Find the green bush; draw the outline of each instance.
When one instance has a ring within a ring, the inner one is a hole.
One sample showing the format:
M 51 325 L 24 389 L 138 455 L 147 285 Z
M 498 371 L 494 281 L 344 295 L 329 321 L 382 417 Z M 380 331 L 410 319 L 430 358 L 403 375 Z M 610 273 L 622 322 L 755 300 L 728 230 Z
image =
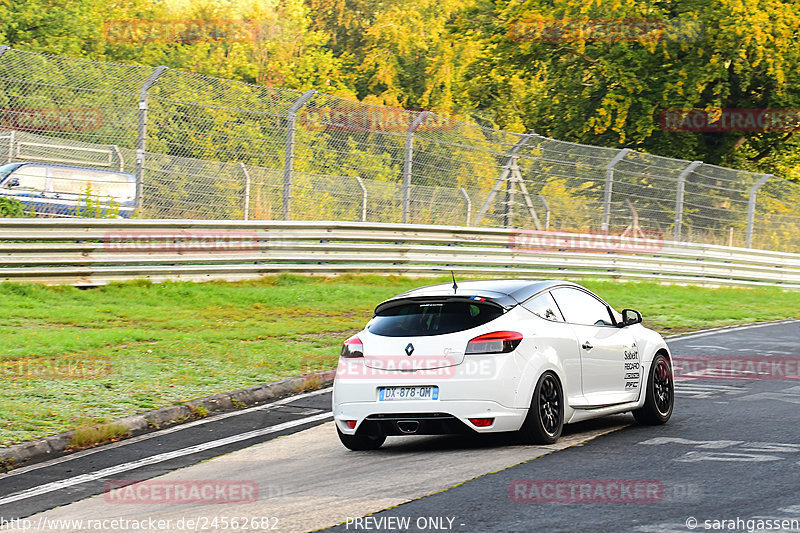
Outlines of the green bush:
M 24 204 L 17 199 L 5 197 L 0 197 L 0 217 L 5 218 L 25 218 L 33 216 L 33 215 L 26 211 Z
M 104 205 L 101 199 L 93 194 L 92 187 L 88 184 L 81 200 L 82 204 L 78 212 L 78 216 L 85 218 L 117 218 L 120 206 L 119 203 L 109 198 L 109 203 Z

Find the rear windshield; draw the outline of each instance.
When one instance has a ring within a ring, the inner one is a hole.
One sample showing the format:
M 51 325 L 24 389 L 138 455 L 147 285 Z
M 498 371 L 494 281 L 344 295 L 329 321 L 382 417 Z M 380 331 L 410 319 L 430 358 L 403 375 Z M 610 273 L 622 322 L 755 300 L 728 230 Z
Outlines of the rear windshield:
M 394 337 L 415 336 L 430 336 L 446 334 L 471 329 L 489 322 L 503 314 L 503 309 L 495 305 L 470 301 L 450 301 L 448 302 L 411 302 L 383 309 L 377 314 L 369 328 L 370 333 L 382 336 Z

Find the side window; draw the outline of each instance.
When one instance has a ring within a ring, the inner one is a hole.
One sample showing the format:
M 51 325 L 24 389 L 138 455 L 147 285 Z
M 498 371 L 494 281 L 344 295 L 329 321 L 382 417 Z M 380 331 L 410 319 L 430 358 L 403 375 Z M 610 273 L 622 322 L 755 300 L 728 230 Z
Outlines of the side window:
M 540 317 L 550 321 L 563 322 L 564 319 L 553 298 L 549 292 L 545 292 L 528 300 L 522 304 L 523 307 Z
M 72 169 L 56 168 L 51 169 L 52 176 L 53 190 L 55 193 L 70 194 L 81 194 L 85 193 L 89 184 L 88 179 Z
M 588 325 L 609 326 L 613 325 L 612 318 L 605 304 L 591 295 L 583 291 L 577 289 L 566 287 L 561 287 L 551 291 L 555 299 L 567 322 L 577 324 Z
M 45 192 L 47 183 L 46 167 L 43 167 L 31 165 L 22 165 L 17 171 L 12 174 L 19 179 L 19 184 L 18 188 L 23 189 L 30 189 Z

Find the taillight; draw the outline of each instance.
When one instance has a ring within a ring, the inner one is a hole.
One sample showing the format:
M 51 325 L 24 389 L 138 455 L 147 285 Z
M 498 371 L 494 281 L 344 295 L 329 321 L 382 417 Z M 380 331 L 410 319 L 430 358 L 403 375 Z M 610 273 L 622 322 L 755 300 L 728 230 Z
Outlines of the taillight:
M 354 336 L 344 341 L 341 352 L 341 357 L 346 358 L 363 358 L 363 345 L 361 341 L 357 336 Z
M 467 419 L 476 427 L 488 427 L 492 425 L 494 421 L 494 418 L 471 418 Z
M 497 331 L 476 337 L 469 341 L 465 354 L 472 354 L 507 353 L 513 351 L 520 343 L 523 338 L 522 334 L 514 331 Z

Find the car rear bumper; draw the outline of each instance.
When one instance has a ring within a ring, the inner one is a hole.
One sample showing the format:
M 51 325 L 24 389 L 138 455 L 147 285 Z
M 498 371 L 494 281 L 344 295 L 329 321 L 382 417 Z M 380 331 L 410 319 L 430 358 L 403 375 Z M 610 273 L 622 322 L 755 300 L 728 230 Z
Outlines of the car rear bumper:
M 492 401 L 466 400 L 443 401 L 439 400 L 412 400 L 405 401 L 377 402 L 379 401 L 338 403 L 334 408 L 334 418 L 339 429 L 346 434 L 354 434 L 360 430 L 368 431 L 378 429 L 386 435 L 427 435 L 467 433 L 471 432 L 484 433 L 515 431 L 521 427 L 529 410 L 508 408 Z M 478 427 L 468 420 L 472 418 L 493 418 L 491 425 L 484 427 Z M 350 429 L 345 421 L 356 421 L 356 428 Z

